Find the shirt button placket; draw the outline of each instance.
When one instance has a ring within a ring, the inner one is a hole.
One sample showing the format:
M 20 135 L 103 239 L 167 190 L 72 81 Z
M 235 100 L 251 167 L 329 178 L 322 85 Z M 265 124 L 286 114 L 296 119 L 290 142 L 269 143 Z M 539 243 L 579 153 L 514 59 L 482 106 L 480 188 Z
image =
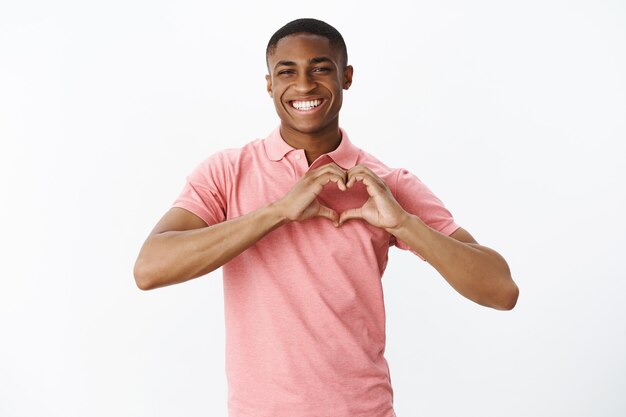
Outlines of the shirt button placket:
M 303 156 L 301 152 L 305 152 L 302 150 L 297 150 L 295 153 L 294 157 L 295 161 L 294 160 L 294 165 L 299 177 L 300 177 L 305 174 L 309 167 L 305 157 Z

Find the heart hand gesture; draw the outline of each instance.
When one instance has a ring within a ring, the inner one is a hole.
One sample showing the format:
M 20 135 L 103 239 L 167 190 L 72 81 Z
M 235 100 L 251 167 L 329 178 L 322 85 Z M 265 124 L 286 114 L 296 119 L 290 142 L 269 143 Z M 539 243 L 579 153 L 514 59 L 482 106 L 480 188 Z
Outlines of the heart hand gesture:
M 374 226 L 389 230 L 395 228 L 401 224 L 408 214 L 395 199 L 384 181 L 368 168 L 362 165 L 357 165 L 346 172 L 335 163 L 330 163 L 306 173 L 284 197 L 275 203 L 285 218 L 290 221 L 301 221 L 316 217 L 324 217 L 332 221 L 335 226 L 340 226 L 347 221 L 353 219 L 362 219 Z M 325 185 L 334 182 L 340 190 L 344 191 L 353 186 L 357 181 L 363 182 L 370 197 L 362 207 L 349 209 L 339 214 L 334 210 L 320 203 L 317 198 Z

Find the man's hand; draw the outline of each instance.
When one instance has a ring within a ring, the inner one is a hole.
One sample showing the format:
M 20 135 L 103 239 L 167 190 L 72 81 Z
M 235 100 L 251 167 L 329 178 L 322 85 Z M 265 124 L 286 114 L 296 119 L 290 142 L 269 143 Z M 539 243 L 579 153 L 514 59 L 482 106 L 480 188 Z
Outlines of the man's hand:
M 388 230 L 396 228 L 407 218 L 408 214 L 395 199 L 384 181 L 368 168 L 362 165 L 356 165 L 347 172 L 348 181 L 346 185 L 350 189 L 357 181 L 361 181 L 365 186 L 370 197 L 362 207 L 350 209 L 340 214 L 339 219 L 339 226 L 351 219 L 362 219 L 374 226 Z
M 278 200 L 275 205 L 286 219 L 293 221 L 301 221 L 319 216 L 324 217 L 330 220 L 337 226 L 339 225 L 339 215 L 332 209 L 320 203 L 317 198 L 324 186 L 333 181 L 341 191 L 345 191 L 347 188 L 346 180 L 347 176 L 346 172 L 335 163 L 329 163 L 306 173 L 282 199 Z

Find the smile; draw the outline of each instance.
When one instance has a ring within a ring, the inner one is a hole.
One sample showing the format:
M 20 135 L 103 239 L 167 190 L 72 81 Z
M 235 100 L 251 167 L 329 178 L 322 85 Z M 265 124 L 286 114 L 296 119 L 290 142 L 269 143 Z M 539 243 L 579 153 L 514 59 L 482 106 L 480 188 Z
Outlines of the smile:
M 290 102 L 291 106 L 297 110 L 302 111 L 310 111 L 314 109 L 322 104 L 324 100 L 320 99 L 314 99 L 316 100 L 303 101 L 295 100 Z

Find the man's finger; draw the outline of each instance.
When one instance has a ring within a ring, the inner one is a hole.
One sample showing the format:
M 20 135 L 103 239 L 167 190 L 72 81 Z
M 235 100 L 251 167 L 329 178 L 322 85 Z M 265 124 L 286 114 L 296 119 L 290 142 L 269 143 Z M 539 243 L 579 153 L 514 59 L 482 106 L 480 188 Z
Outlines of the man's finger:
M 352 208 L 342 212 L 339 218 L 339 226 L 340 226 L 345 222 L 352 219 L 361 219 L 362 217 L 362 212 L 361 208 Z
M 310 175 L 315 177 L 323 175 L 329 172 L 333 172 L 347 179 L 347 171 L 344 170 L 335 163 L 330 163 L 310 171 Z
M 335 226 L 339 226 L 339 217 L 336 212 L 328 207 L 321 204 L 319 204 L 318 207 L 318 211 L 317 216 L 323 217 L 328 219 L 332 221 Z
M 343 191 L 347 190 L 347 186 L 345 181 L 345 177 L 333 172 L 328 172 L 321 175 L 314 180 L 322 185 L 324 185 L 331 181 L 336 183 L 339 189 Z
M 366 173 L 354 173 L 352 174 L 348 174 L 348 181 L 345 185 L 349 188 L 353 186 L 357 181 L 361 181 L 367 187 L 371 186 L 376 184 L 376 182 L 372 176 Z
M 336 176 L 331 176 L 330 180 L 336 183 L 339 189 L 343 191 L 345 191 L 347 188 L 344 178 L 343 178 Z
M 355 174 L 348 174 L 348 180 L 347 184 L 346 184 L 348 188 L 352 187 L 356 182 L 362 180 L 363 178 L 363 176 Z
M 348 174 L 361 172 L 362 173 L 367 173 L 371 175 L 376 175 L 371 169 L 364 165 L 360 164 L 354 166 L 347 171 Z
M 315 177 L 321 176 L 325 175 L 329 173 L 334 173 L 344 179 L 344 183 L 346 182 L 348 177 L 347 172 L 340 167 L 334 163 L 331 163 L 318 168 L 312 172 Z
M 380 188 L 386 188 L 386 183 L 374 172 L 371 169 L 364 165 L 358 164 L 360 165 L 356 165 L 347 171 L 347 184 L 348 188 L 352 187 L 356 181 L 362 181 L 364 185 L 368 187 L 376 185 Z
M 313 172 L 320 172 L 324 170 L 329 168 L 333 169 L 346 173 L 346 171 L 334 162 L 330 162 L 330 163 L 323 165 L 313 170 Z

